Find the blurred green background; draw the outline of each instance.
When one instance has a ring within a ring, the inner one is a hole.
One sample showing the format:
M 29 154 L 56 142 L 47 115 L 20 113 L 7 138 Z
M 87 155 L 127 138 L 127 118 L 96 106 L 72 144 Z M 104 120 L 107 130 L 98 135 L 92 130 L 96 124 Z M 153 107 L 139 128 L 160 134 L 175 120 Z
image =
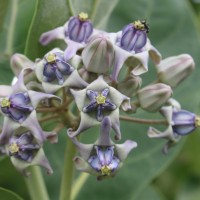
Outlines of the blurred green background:
M 42 56 L 49 50 L 56 46 L 63 48 L 65 47 L 62 41 L 57 41 L 45 47 L 41 46 L 38 42 L 39 37 L 41 33 L 64 24 L 72 14 L 77 14 L 82 11 L 87 12 L 93 21 L 96 28 L 102 28 L 110 32 L 115 32 L 121 30 L 126 24 L 138 19 L 146 19 L 150 26 L 150 30 L 149 37 L 152 43 L 161 53 L 163 58 L 184 53 L 188 53 L 192 55 L 196 64 L 196 71 L 185 81 L 174 90 L 173 97 L 180 101 L 182 108 L 189 110 L 200 115 L 200 1 L 178 0 L 105 0 L 11 0 L 0 0 L 0 84 L 9 84 L 13 76 L 8 62 L 13 53 L 24 53 L 31 59 L 35 59 Z M 119 200 L 196 200 L 200 199 L 200 131 L 198 130 L 184 139 L 169 151 L 168 155 L 163 155 L 161 151 L 165 141 L 149 139 L 146 134 L 148 126 L 125 122 L 122 122 L 122 126 L 123 140 L 132 139 L 138 143 L 138 148 L 132 152 L 119 173 L 115 178 L 99 182 L 92 175 L 88 178 L 76 199 L 79 200 L 91 199 L 100 200 L 108 200 L 112 199 Z M 58 144 L 53 145 L 49 144 L 45 144 L 45 150 L 54 170 L 54 174 L 51 176 L 44 175 L 51 200 L 57 200 L 59 191 L 60 180 L 62 175 L 63 160 L 66 138 L 65 130 L 60 134 Z M 11 164 L 8 158 L 2 158 L 0 164 L 0 187 L 11 190 L 26 200 L 30 199 L 29 197 L 23 177 L 17 172 Z M 153 65 L 150 60 L 149 68 L 149 72 L 143 75 L 144 85 L 155 79 L 155 70 Z M 0 199 L 11 200 L 20 199 L 18 196 L 0 188 Z M 88 141 L 94 141 L 98 132 L 98 128 L 93 128 L 82 138 Z M 135 116 L 149 118 L 157 118 L 159 115 L 154 116 L 140 111 Z M 77 171 L 75 177 L 81 175 Z M 48 123 L 44 128 L 49 129 Z

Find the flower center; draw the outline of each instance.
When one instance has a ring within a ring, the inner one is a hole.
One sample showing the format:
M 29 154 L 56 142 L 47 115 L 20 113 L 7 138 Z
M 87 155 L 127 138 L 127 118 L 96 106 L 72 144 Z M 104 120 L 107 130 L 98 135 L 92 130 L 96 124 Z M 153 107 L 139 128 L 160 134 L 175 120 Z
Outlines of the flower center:
M 8 148 L 11 153 L 13 154 L 18 152 L 19 151 L 19 147 L 16 143 L 12 143 Z
M 79 12 L 78 18 L 82 21 L 86 21 L 88 18 L 88 14 L 83 12 L 81 12 L 80 14 Z
M 3 98 L 5 99 L 2 99 L 1 103 L 1 107 L 10 107 L 10 103 L 11 104 L 9 99 L 7 98 Z
M 48 63 L 55 63 L 56 61 L 56 55 L 52 53 L 50 53 L 45 57 Z
M 198 127 L 200 127 L 200 116 L 196 116 L 195 122 L 195 126 Z
M 97 105 L 98 104 L 105 104 L 106 98 L 106 97 L 101 94 L 99 94 L 96 98 Z
M 145 30 L 145 25 L 139 20 L 135 21 L 134 20 L 133 24 L 136 29 L 141 30 Z
M 101 171 L 102 175 L 104 175 L 109 176 L 111 172 L 111 168 L 109 166 L 105 165 L 101 167 Z

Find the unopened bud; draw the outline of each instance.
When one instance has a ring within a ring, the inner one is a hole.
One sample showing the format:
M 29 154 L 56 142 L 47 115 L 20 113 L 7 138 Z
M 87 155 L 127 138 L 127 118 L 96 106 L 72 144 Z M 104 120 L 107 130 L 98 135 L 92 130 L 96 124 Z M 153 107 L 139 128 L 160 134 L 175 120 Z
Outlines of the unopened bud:
M 70 39 L 74 41 L 79 43 L 84 42 L 90 37 L 93 31 L 93 26 L 90 20 L 88 19 L 88 15 L 85 13 L 80 13 L 78 16 L 74 17 L 71 18 L 68 24 L 68 28 L 66 34 L 67 35 L 68 35 Z
M 84 63 L 86 69 L 90 72 L 98 73 L 101 74 L 103 73 L 104 74 L 108 73 L 110 69 L 113 65 L 114 55 L 114 48 L 108 37 L 103 35 L 96 35 L 92 37 L 87 45 L 83 51 L 82 54 L 83 63 Z
M 120 92 L 129 97 L 133 96 L 134 93 L 141 87 L 142 83 L 142 79 L 138 76 L 132 75 L 132 74 L 125 79 L 125 80 L 118 84 L 117 88 Z
M 159 110 L 162 105 L 164 105 L 171 96 L 172 94 L 172 90 L 170 86 L 161 83 L 157 83 L 157 84 L 147 86 L 139 90 L 138 89 L 137 95 L 139 103 L 141 108 L 149 112 L 155 112 Z
M 195 65 L 193 58 L 189 55 L 187 54 L 180 54 L 182 55 L 170 57 L 163 60 L 160 63 L 157 67 L 158 77 L 160 81 L 173 87 L 177 86 L 180 83 L 191 74 L 191 73 L 194 69 Z

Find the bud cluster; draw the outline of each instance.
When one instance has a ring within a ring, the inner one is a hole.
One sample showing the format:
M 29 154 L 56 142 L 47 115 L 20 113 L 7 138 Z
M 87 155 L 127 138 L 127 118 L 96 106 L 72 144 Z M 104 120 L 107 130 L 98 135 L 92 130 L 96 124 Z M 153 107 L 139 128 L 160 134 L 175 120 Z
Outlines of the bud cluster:
M 56 39 L 62 39 L 66 44 L 66 48 L 62 50 L 57 47 L 48 52 L 41 58 L 37 58 L 35 62 L 28 59 L 25 55 L 15 54 L 11 59 L 11 67 L 17 78 L 16 82 L 10 86 L 0 85 L 0 110 L 4 118 L 3 126 L 0 136 L 0 153 L 10 156 L 12 162 L 17 169 L 24 172 L 29 165 L 39 165 L 45 167 L 48 173 L 53 172 L 43 150 L 43 144 L 47 139 L 53 143 L 57 141 L 57 135 L 63 128 L 67 128 L 67 139 L 71 139 L 81 156 L 74 156 L 74 162 L 77 169 L 86 172 L 96 175 L 99 180 L 109 177 L 113 177 L 121 167 L 131 150 L 137 147 L 136 141 L 127 140 L 121 144 L 117 144 L 111 139 L 110 132 L 114 131 L 116 141 L 120 141 L 122 137 L 120 126 L 120 112 L 135 113 L 139 109 L 153 113 L 160 112 L 166 121 L 167 128 L 163 133 L 152 127 L 147 130 L 149 138 L 167 138 L 168 142 L 164 148 L 165 154 L 171 145 L 179 141 L 181 137 L 190 133 L 200 126 L 200 118 L 193 113 L 181 109 L 179 103 L 172 99 L 173 92 L 172 88 L 181 83 L 194 69 L 194 61 L 190 55 L 184 54 L 167 58 L 162 60 L 161 55 L 151 43 L 148 37 L 149 27 L 145 20 L 137 20 L 127 25 L 121 30 L 115 33 L 109 33 L 102 30 L 94 29 L 91 21 L 86 13 L 81 13 L 77 16 L 73 16 L 62 26 L 49 31 L 42 34 L 39 40 L 44 46 Z M 148 85 L 142 86 L 142 74 L 148 72 L 148 63 L 150 57 L 156 66 L 158 81 Z M 91 144 L 85 144 L 80 141 L 79 135 L 94 126 L 99 127 L 99 137 Z M 48 132 L 42 129 L 41 124 L 52 120 L 56 127 L 52 131 Z

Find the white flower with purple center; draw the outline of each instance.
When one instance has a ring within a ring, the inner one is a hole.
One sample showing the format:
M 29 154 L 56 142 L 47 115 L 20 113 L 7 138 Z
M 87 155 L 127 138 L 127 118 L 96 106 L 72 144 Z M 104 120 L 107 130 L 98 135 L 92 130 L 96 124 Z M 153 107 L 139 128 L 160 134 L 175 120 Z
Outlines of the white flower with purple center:
M 90 127 L 95 126 L 101 123 L 103 117 L 108 116 L 110 117 L 113 129 L 114 129 L 116 134 L 115 138 L 118 140 L 121 138 L 120 126 L 119 117 L 119 110 L 120 108 L 125 111 L 131 110 L 130 102 L 130 98 L 122 94 L 117 90 L 109 85 L 104 81 L 103 76 L 99 76 L 96 80 L 89 84 L 85 89 L 81 90 L 70 90 L 73 96 L 74 96 L 75 102 L 80 112 L 81 116 L 81 120 L 78 128 L 75 132 L 70 128 L 67 133 L 72 137 L 74 137 Z
M 22 123 L 27 117 L 34 109 L 30 103 L 30 99 L 28 95 L 28 93 L 15 93 L 17 94 L 13 94 L 9 97 L 6 97 L 1 99 L 1 106 L 0 104 L 1 110 L 4 114 L 12 119 L 17 122 Z
M 109 177 L 113 177 L 121 167 L 123 164 L 124 160 L 125 160 L 132 149 L 137 147 L 137 143 L 133 141 L 129 140 L 126 141 L 122 144 L 116 144 L 111 140 L 110 136 L 110 132 L 112 128 L 111 121 L 109 117 L 105 117 L 102 122 L 101 125 L 100 131 L 100 135 L 96 142 L 93 144 L 84 144 L 80 142 L 75 138 L 71 138 L 72 142 L 73 141 L 77 148 L 81 156 L 81 157 L 77 156 L 74 158 L 74 162 L 77 169 L 84 172 L 90 173 L 96 175 L 98 180 L 105 179 L 103 178 Z
M 10 156 L 11 160 L 11 161 L 16 168 L 18 170 L 24 174 L 25 175 L 29 175 L 29 172 L 26 171 L 26 168 L 33 165 L 38 165 L 44 167 L 47 171 L 48 174 L 51 174 L 53 172 L 51 167 L 47 159 L 41 146 L 37 142 L 34 138 L 30 131 L 23 128 L 20 128 L 15 131 L 16 134 L 12 136 L 7 144 L 5 144 L 5 151 L 8 156 Z
M 42 34 L 40 38 L 40 43 L 44 45 L 46 45 L 52 41 L 56 39 L 60 39 L 64 40 L 67 45 L 68 45 L 65 51 L 64 56 L 65 60 L 69 60 L 75 55 L 77 51 L 84 48 L 87 41 L 92 34 L 99 31 L 94 30 L 91 22 L 88 17 L 88 14 L 83 12 L 78 15 L 79 16 L 74 16 L 69 19 L 65 24 L 65 25 L 54 29 L 49 31 Z
M 61 100 L 57 96 L 40 92 L 33 91 L 27 89 L 24 83 L 24 75 L 26 70 L 29 71 L 29 68 L 25 68 L 19 75 L 17 82 L 13 86 L 9 86 L 1 85 L 0 88 L 0 110 L 5 117 L 3 125 L 2 132 L 0 135 L 0 143 L 3 144 L 7 143 L 14 130 L 18 129 L 20 127 L 24 127 L 30 129 L 36 139 L 39 143 L 43 143 L 46 138 L 50 139 L 52 142 L 56 142 L 57 138 L 56 133 L 48 132 L 43 131 L 40 126 L 39 121 L 38 123 L 36 112 L 36 108 L 41 101 L 46 99 L 53 98 L 57 100 Z
M 64 52 L 59 49 L 55 48 L 46 54 L 42 60 L 38 59 L 36 62 L 35 67 L 35 72 L 38 80 L 41 82 L 45 92 L 49 93 L 53 93 L 63 87 L 74 87 L 79 88 L 87 86 L 87 83 L 81 78 L 76 69 L 78 66 L 80 62 L 80 60 L 79 56 L 75 56 L 69 61 L 68 62 L 64 60 L 63 53 Z
M 135 75 L 139 75 L 144 73 L 148 71 L 148 64 L 149 56 L 150 56 L 155 64 L 159 63 L 161 59 L 161 55 L 160 54 L 151 44 L 148 38 L 147 37 L 147 32 L 149 31 L 148 26 L 144 20 L 140 21 L 141 20 L 138 20 L 124 27 L 123 30 L 118 32 L 115 41 L 115 58 L 114 69 L 112 75 L 113 80 L 117 81 L 119 73 L 123 65 L 125 64 L 132 69 L 132 73 Z

